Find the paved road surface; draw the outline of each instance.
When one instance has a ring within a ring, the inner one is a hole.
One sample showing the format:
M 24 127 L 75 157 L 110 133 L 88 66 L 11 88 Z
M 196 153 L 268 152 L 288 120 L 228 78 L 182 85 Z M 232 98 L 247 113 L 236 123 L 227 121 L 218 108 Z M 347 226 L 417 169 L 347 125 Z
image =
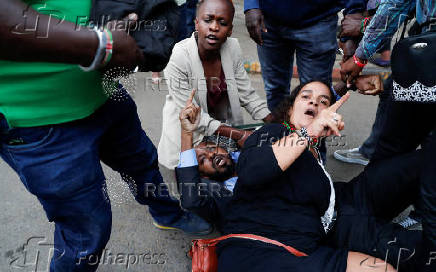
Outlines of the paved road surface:
M 153 226 L 147 208 L 136 203 L 128 192 L 127 186 L 121 182 L 117 174 L 105 167 L 109 191 L 112 200 L 113 218 L 112 236 L 103 257 L 99 260 L 101 265 L 98 271 L 172 271 L 183 272 L 190 271 L 190 260 L 186 257 L 191 237 L 177 232 L 156 230 Z M 0 160 L 0 271 L 47 271 L 47 263 L 54 225 L 48 222 L 41 206 L 35 198 L 27 192 L 17 176 L 4 162 Z M 343 106 L 341 113 L 345 116 L 346 126 L 344 134 L 346 138 L 344 149 L 358 146 L 369 135 L 377 104 L 379 98 L 364 96 L 353 93 L 348 103 Z M 165 86 L 161 86 L 161 90 L 153 90 L 149 79 L 150 73 L 142 73 L 137 75 L 137 83 L 134 96 L 144 129 L 157 146 L 160 135 L 161 127 L 161 112 L 166 93 Z M 239 38 L 245 57 L 252 60 L 257 59 L 255 44 L 250 40 L 243 24 L 243 17 L 241 7 L 241 1 L 236 1 L 237 7 L 237 15 L 235 21 L 234 37 Z M 346 165 L 337 161 L 332 156 L 332 152 L 339 147 L 329 147 L 327 168 L 335 180 L 345 181 L 355 176 L 361 171 L 363 167 L 352 165 Z M 258 90 L 259 94 L 264 97 L 263 84 L 260 75 L 251 75 L 254 87 Z M 170 184 L 174 184 L 174 180 L 170 172 L 163 169 L 162 172 L 166 181 Z M 246 121 L 250 123 L 251 119 L 247 116 Z M 294 87 L 297 80 L 292 80 Z

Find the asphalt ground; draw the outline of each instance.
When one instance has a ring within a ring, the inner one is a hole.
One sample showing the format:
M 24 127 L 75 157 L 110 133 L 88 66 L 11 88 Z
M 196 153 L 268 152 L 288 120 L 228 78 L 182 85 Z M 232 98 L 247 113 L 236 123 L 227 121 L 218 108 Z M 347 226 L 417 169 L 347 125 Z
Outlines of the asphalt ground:
M 154 228 L 147 208 L 135 202 L 127 186 L 115 172 L 104 166 L 104 170 L 107 178 L 108 188 L 112 203 L 113 221 L 111 238 L 101 259 L 98 271 L 191 271 L 190 260 L 187 255 L 192 237 L 176 231 L 164 231 Z M 54 223 L 49 223 L 41 206 L 35 197 L 27 192 L 15 172 L 0 159 L 0 272 L 13 271 L 48 271 L 48 261 L 51 253 L 50 248 Z M 363 166 L 346 164 L 335 160 L 332 155 L 335 150 L 352 148 L 360 145 L 370 133 L 379 97 L 365 96 L 353 92 L 350 99 L 340 110 L 345 119 L 346 124 L 341 141 L 332 141 L 328 147 L 327 169 L 335 181 L 348 181 L 362 171 Z M 135 75 L 136 81 L 135 88 L 130 90 L 132 95 L 138 106 L 138 111 L 144 129 L 153 142 L 157 145 L 161 132 L 162 109 L 167 92 L 164 84 L 158 86 L 151 84 L 151 73 L 139 73 Z M 233 37 L 238 37 L 244 56 L 247 60 L 258 60 L 255 44 L 249 37 L 245 28 L 242 10 L 242 1 L 234 1 L 237 10 L 234 26 Z M 261 74 L 250 74 L 253 85 L 261 97 L 265 97 Z M 160 167 L 165 180 L 174 191 L 174 177 L 172 172 Z M 254 121 L 245 114 L 246 124 Z M 298 85 L 298 79 L 292 79 L 292 86 Z

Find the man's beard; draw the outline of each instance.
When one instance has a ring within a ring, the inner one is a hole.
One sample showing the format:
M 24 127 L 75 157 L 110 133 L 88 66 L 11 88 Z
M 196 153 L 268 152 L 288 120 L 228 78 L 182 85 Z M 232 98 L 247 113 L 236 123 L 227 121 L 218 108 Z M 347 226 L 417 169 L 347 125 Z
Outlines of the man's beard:
M 230 164 L 226 165 L 224 169 L 224 171 L 219 171 L 215 164 L 212 164 L 213 168 L 217 171 L 214 174 L 210 175 L 210 179 L 213 180 L 223 182 L 228 179 L 232 177 L 234 174 L 235 168 L 235 164 L 232 159 L 229 153 L 228 155 L 227 155 L 230 161 Z

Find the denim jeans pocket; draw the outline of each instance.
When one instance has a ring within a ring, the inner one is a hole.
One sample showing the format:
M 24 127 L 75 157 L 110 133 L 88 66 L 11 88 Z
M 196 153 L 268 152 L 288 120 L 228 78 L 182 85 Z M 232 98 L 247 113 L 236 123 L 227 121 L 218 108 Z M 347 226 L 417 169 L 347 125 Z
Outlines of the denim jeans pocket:
M 13 128 L 9 130 L 4 139 L 4 144 L 8 149 L 13 150 L 24 150 L 34 148 L 44 144 L 44 143 L 48 141 L 53 133 L 53 126 L 39 126 L 41 127 L 17 128 Z

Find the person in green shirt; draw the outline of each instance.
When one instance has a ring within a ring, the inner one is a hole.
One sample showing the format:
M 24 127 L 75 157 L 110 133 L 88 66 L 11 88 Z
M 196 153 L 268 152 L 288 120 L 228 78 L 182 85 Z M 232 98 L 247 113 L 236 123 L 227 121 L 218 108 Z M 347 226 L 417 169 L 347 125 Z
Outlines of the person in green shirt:
M 27 190 L 38 198 L 46 213 L 48 220 L 55 223 L 54 242 L 54 255 L 51 261 L 50 271 L 96 271 L 99 262 L 96 262 L 110 237 L 111 227 L 111 210 L 100 160 L 116 171 L 127 181 L 139 204 L 147 205 L 157 227 L 164 229 L 180 229 L 188 233 L 205 234 L 211 231 L 210 225 L 195 215 L 182 211 L 178 202 L 171 197 L 158 169 L 156 148 L 142 129 L 134 101 L 125 93 L 125 99 L 116 101 L 107 96 L 102 88 L 102 70 L 118 67 L 132 71 L 144 58 L 134 39 L 121 29 L 102 30 L 76 26 L 77 18 L 89 15 L 92 0 L 65 1 L 47 0 L 35 1 L 1 0 L 0 8 L 0 156 L 16 171 Z M 137 18 L 135 14 L 130 14 L 129 19 Z

